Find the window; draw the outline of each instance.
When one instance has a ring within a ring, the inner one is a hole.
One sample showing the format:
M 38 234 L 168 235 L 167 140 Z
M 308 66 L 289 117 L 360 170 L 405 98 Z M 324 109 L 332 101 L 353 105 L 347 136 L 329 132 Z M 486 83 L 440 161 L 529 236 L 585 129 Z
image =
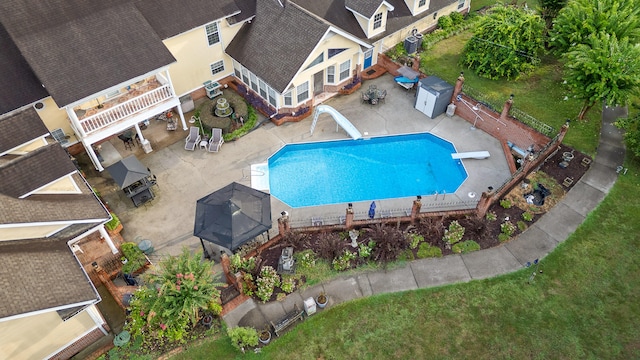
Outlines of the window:
M 458 3 L 458 7 L 456 8 L 460 9 L 463 8 L 465 4 L 465 0 L 459 0 Z
M 382 25 L 382 18 L 383 14 L 381 13 L 379 13 L 374 16 L 374 23 L 373 28 L 376 29 L 380 28 Z
M 342 81 L 346 79 L 350 76 L 350 60 L 348 60 L 341 64 L 340 65 L 340 69 L 339 80 Z
M 250 75 L 251 79 L 251 88 L 257 93 L 259 92 L 257 76 L 255 74 L 251 73 Z
M 243 67 L 242 70 L 242 79 L 245 84 L 249 84 L 250 83 L 249 80 L 248 70 L 247 69 Z
M 305 70 L 310 68 L 314 66 L 323 62 L 324 58 L 324 54 L 322 53 L 315 59 L 311 62 L 311 63 Z
M 259 91 L 262 98 L 267 99 L 267 86 L 265 82 L 261 80 L 259 80 Z
M 63 130 L 59 128 L 58 129 L 54 129 L 51 133 L 52 137 L 58 142 L 62 145 L 65 145 L 69 143 L 69 142 Z
M 222 60 L 211 64 L 211 71 L 212 75 L 219 73 L 224 71 L 224 64 Z
M 276 107 L 276 94 L 274 89 L 270 87 L 268 89 L 268 100 L 271 105 L 275 107 Z
M 209 46 L 216 44 L 220 42 L 220 39 L 218 27 L 216 21 L 205 26 L 206 30 L 206 33 Z
M 335 83 L 335 66 L 330 66 L 328 67 L 327 68 L 327 83 Z
M 241 72 L 240 68 L 236 67 L 239 65 L 234 62 L 234 72 L 235 76 L 239 79 L 241 79 Z
M 346 50 L 348 49 L 346 48 L 340 48 L 338 49 L 328 49 L 328 58 L 332 58 L 333 56 L 337 55 Z
M 421 7 L 425 5 L 426 4 L 426 0 L 420 0 L 418 6 L 419 7 Z
M 290 90 L 284 94 L 284 105 L 287 106 L 292 106 L 292 91 Z
M 297 87 L 297 102 L 300 103 L 304 102 L 309 96 L 309 84 L 310 83 L 306 82 Z

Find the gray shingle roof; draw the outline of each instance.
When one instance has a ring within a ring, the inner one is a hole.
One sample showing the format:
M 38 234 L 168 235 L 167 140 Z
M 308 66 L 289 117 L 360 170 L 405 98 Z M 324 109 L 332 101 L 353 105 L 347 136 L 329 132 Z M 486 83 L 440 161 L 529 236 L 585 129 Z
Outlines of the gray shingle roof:
M 30 0 L 5 0 L 0 3 L 0 20 L 30 66 L 59 106 L 64 106 L 113 86 L 172 63 L 175 59 L 146 20 L 134 5 L 125 0 L 114 0 L 102 2 L 98 5 L 82 0 L 54 0 L 50 1 Z
M 284 92 L 287 86 L 298 71 L 311 52 L 329 28 L 328 24 L 308 14 L 290 2 L 283 8 L 274 0 L 258 0 L 256 7 L 256 17 L 251 24 L 245 24 L 225 50 L 230 56 L 256 74 L 279 92 Z
M 256 8 L 256 0 L 235 0 L 237 7 L 241 10 L 240 14 L 235 15 L 230 18 L 228 18 L 228 22 L 231 24 L 239 23 L 252 17 L 255 16 Z
M 40 80 L 36 77 L 24 58 L 9 36 L 1 22 L 0 25 L 0 114 L 4 114 L 28 104 L 44 98 L 48 96 L 47 92 L 41 85 Z
M 30 108 L 0 120 L 0 154 L 29 142 L 36 138 L 49 134 L 48 130 L 36 112 L 34 108 Z
M 379 8 L 383 1 L 384 0 L 344 0 L 345 6 L 366 17 L 366 18 L 370 18 L 374 16 L 375 11 Z
M 98 300 L 97 295 L 89 280 L 64 240 L 58 239 L 30 239 L 22 241 L 10 241 L 0 242 L 0 288 L 4 289 L 0 293 L 0 318 L 87 301 Z
M 135 4 L 140 11 L 162 39 L 168 38 L 211 22 L 216 20 L 230 16 L 240 11 L 239 7 L 234 0 L 135 0 Z

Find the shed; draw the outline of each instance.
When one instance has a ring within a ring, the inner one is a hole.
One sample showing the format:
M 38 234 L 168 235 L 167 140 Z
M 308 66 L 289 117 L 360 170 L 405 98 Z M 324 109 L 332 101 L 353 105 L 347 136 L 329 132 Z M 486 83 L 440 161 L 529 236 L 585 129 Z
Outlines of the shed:
M 430 76 L 420 80 L 418 83 L 418 88 L 416 98 L 415 108 L 423 113 L 432 119 L 444 113 L 445 112 L 453 94 L 454 86 L 435 76 Z

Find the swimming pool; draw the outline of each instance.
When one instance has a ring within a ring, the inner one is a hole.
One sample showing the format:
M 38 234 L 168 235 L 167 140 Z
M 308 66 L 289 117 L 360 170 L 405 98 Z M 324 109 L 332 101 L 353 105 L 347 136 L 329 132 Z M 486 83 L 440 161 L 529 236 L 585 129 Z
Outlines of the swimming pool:
M 450 154 L 456 152 L 453 144 L 430 133 L 376 137 L 368 139 L 331 141 L 295 144 L 288 144 L 269 158 L 268 163 L 269 183 L 270 193 L 293 208 L 362 201 L 447 193 L 454 193 L 467 177 L 467 173 L 461 161 L 452 159 Z

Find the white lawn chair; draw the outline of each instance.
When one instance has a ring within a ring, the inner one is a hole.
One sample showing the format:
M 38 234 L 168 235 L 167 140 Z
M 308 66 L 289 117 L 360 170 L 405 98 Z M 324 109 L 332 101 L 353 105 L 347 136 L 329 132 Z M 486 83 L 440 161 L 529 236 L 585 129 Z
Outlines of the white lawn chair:
M 210 152 L 218 152 L 220 148 L 224 142 L 224 140 L 222 136 L 222 129 L 218 128 L 213 128 L 212 131 L 212 136 L 210 140 L 209 139 L 209 144 L 207 150 Z
M 185 149 L 187 150 L 194 151 L 197 143 L 199 143 L 201 138 L 199 132 L 199 128 L 197 127 L 192 126 L 191 128 L 190 126 L 190 132 L 189 134 L 185 140 Z

